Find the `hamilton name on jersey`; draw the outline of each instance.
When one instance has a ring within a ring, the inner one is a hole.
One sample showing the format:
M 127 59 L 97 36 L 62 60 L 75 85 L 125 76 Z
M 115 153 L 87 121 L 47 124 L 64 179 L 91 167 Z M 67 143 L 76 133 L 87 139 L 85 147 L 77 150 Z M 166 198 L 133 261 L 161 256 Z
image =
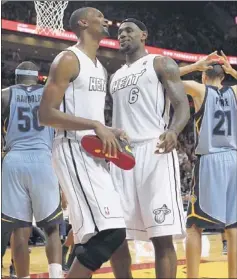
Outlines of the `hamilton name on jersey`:
M 117 91 L 125 88 L 132 85 L 137 85 L 138 82 L 140 77 L 146 72 L 146 69 L 144 69 L 138 73 L 127 75 L 129 76 L 126 76 L 114 81 L 111 86 L 111 93 L 113 94 Z
M 30 95 L 22 94 L 16 94 L 16 102 L 21 103 L 39 103 L 41 100 L 42 94 L 34 94 Z
M 105 79 L 94 77 L 90 77 L 89 84 L 89 91 L 94 91 L 105 92 L 106 94 L 106 86 L 107 84 Z

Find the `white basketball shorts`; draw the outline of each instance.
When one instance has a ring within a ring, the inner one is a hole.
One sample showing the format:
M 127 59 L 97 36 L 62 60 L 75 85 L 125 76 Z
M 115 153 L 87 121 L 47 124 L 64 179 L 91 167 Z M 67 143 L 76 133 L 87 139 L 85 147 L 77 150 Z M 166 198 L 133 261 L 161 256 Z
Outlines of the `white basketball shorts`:
M 53 148 L 53 160 L 56 173 L 63 191 L 65 193 L 69 206 L 69 214 L 74 236 L 74 244 L 85 243 L 100 231 L 116 228 L 125 228 L 125 224 L 119 196 L 115 189 L 112 179 L 105 161 L 101 159 L 97 159 L 90 156 L 83 150 L 79 141 L 64 138 L 62 139 L 55 140 Z
M 111 173 L 116 188 L 120 195 L 127 231 L 127 239 L 132 239 L 144 241 L 154 237 L 173 235 L 184 235 L 185 227 L 184 213 L 181 195 L 179 165 L 178 159 L 176 151 L 166 154 L 158 155 L 154 153 L 156 149 L 157 140 L 150 140 L 152 141 L 136 144 L 132 150 L 136 160 L 136 166 L 131 170 L 127 171 L 121 170 L 111 163 Z

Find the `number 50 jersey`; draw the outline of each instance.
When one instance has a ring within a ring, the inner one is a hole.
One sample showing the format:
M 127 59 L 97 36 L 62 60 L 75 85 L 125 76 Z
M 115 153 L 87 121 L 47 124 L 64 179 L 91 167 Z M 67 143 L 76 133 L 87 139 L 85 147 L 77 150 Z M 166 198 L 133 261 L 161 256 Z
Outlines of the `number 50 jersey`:
M 234 92 L 231 87 L 224 87 L 220 89 L 216 87 L 212 86 L 206 86 L 206 90 L 204 100 L 200 110 L 196 113 L 195 118 L 196 142 L 196 148 L 195 152 L 197 155 L 201 155 L 226 151 L 233 150 L 237 150 L 237 103 L 236 96 Z
M 6 151 L 13 150 L 19 150 L 42 149 L 51 151 L 52 147 L 52 143 L 54 134 L 54 130 L 49 127 L 40 126 L 38 119 L 38 111 L 41 99 L 43 92 L 43 85 L 33 85 L 29 86 L 21 85 L 10 86 L 10 98 L 7 117 L 5 120 L 4 128 L 6 129 L 5 146 Z

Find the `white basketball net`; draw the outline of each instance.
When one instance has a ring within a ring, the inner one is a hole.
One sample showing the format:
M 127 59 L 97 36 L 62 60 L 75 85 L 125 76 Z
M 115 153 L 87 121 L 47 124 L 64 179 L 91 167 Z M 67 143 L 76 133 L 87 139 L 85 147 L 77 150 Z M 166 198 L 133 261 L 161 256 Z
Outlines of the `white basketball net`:
M 64 31 L 63 24 L 64 11 L 68 5 L 68 1 L 52 1 L 48 0 L 50 1 L 34 1 L 36 13 L 37 13 L 36 22 L 37 27 L 36 29 L 37 33 L 51 34 L 55 35 L 59 34 Z

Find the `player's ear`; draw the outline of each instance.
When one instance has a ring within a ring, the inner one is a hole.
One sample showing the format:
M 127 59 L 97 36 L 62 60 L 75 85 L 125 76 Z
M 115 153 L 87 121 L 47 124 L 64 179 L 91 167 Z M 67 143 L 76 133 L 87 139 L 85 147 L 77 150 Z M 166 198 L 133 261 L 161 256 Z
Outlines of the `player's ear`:
M 88 26 L 88 22 L 84 19 L 82 19 L 78 21 L 78 25 L 83 29 L 86 29 Z
M 147 37 L 148 37 L 148 33 L 143 31 L 141 35 L 141 39 L 142 41 L 146 41 Z

